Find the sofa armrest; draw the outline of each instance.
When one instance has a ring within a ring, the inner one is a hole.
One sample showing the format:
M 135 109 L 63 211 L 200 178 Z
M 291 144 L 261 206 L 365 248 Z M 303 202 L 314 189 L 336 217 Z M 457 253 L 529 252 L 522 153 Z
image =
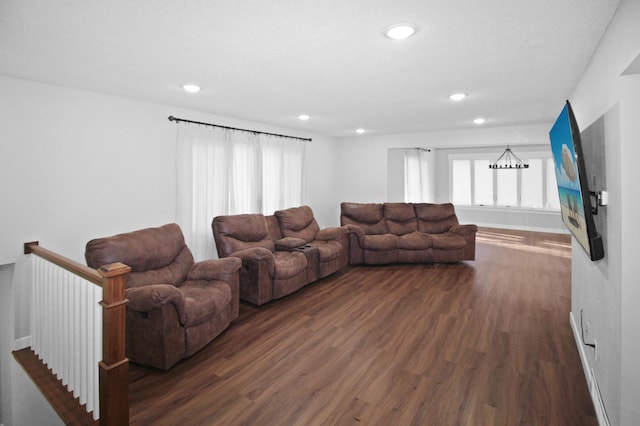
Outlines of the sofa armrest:
M 476 225 L 470 224 L 465 224 L 463 225 L 455 225 L 450 228 L 450 232 L 458 234 L 464 236 L 472 233 L 476 233 L 478 229 Z
M 327 241 L 334 240 L 339 241 L 343 239 L 348 233 L 348 229 L 344 225 L 339 227 L 331 227 L 319 230 L 315 238 L 317 240 Z
M 253 264 L 259 263 L 264 264 L 267 266 L 270 276 L 273 276 L 275 271 L 275 262 L 273 254 L 270 250 L 262 247 L 254 247 L 237 251 L 230 254 L 230 257 L 236 257 L 241 259 L 244 270 L 245 269 L 251 268 Z
M 255 247 L 244 249 L 231 253 L 230 256 L 242 259 L 242 267 L 239 272 L 239 295 L 240 299 L 259 305 L 267 302 L 273 299 L 273 278 L 275 274 L 275 260 L 274 255 L 269 249 L 261 247 Z
M 207 260 L 195 263 L 191 267 L 187 275 L 187 280 L 218 280 L 226 282 L 230 282 L 233 281 L 235 275 L 242 265 L 241 259 L 234 257 L 227 257 L 227 258 Z
M 273 260 L 273 253 L 268 249 L 261 247 L 254 247 L 240 250 L 230 253 L 229 257 L 235 257 L 240 258 L 243 262 L 246 260 Z
M 184 324 L 186 320 L 186 307 L 183 293 L 178 288 L 168 284 L 153 284 L 144 286 L 130 288 L 126 290 L 126 296 L 128 300 L 127 307 L 132 310 L 139 312 L 148 312 L 154 309 L 158 309 L 167 304 L 171 303 L 175 305 L 180 323 Z
M 275 247 L 277 251 L 293 251 L 298 248 L 305 245 L 306 241 L 300 238 L 290 237 L 286 237 L 280 239 L 275 242 Z
M 470 224 L 464 225 L 455 225 L 450 228 L 450 232 L 454 233 L 461 236 L 465 239 L 467 243 L 465 248 L 462 260 L 475 260 L 475 247 L 476 233 L 478 229 L 476 225 Z
M 364 231 L 361 226 L 350 224 L 348 225 L 346 225 L 346 226 L 348 230 L 349 234 L 353 235 L 356 237 L 360 247 L 364 247 L 364 239 L 365 235 L 366 235 Z

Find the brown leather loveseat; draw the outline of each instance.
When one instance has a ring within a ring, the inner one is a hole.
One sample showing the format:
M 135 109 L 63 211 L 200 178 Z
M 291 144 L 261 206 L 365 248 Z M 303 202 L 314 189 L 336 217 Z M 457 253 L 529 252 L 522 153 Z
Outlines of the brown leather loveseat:
M 349 264 L 425 263 L 434 262 L 452 262 L 475 259 L 475 238 L 477 225 L 459 225 L 453 204 L 407 203 L 356 203 L 342 202 L 341 207 L 341 224 L 349 229 L 350 239 L 350 247 Z
M 242 267 L 240 271 L 240 299 L 257 305 L 261 305 L 271 300 L 283 297 L 318 279 L 336 272 L 348 264 L 348 230 L 343 227 L 320 229 L 309 205 L 276 211 L 274 215 L 248 214 L 218 216 L 213 219 L 212 230 L 219 258 L 236 257 L 242 259 Z
M 239 314 L 239 278 L 240 260 L 236 258 L 209 260 L 195 263 L 178 224 L 169 224 L 161 227 L 145 229 L 110 237 L 91 240 L 86 245 L 85 257 L 88 266 L 95 268 L 117 262 L 123 263 L 132 268 L 126 282 L 127 309 L 126 314 L 126 340 L 127 356 L 132 362 L 167 370 L 181 359 L 193 355 L 222 332 Z

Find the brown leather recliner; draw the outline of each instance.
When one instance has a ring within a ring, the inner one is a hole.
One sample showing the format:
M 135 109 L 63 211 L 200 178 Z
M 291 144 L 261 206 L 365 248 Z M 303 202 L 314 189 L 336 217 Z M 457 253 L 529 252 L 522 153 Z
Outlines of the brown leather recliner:
M 317 268 L 317 278 L 323 278 L 339 270 L 348 264 L 348 231 L 346 227 L 333 227 L 321 229 L 315 219 L 312 209 L 308 206 L 300 206 L 277 211 L 273 214 L 277 219 L 282 237 L 292 239 L 298 239 L 300 244 L 316 249 L 318 253 Z
M 217 216 L 213 219 L 212 229 L 219 257 L 224 258 L 231 256 L 241 258 L 243 266 L 240 271 L 240 299 L 258 305 L 287 295 L 303 287 L 307 282 L 307 259 L 303 252 L 292 250 L 278 250 L 268 229 L 273 228 L 276 233 L 276 224 L 273 220 L 268 224 L 264 214 L 240 214 L 236 215 Z
M 165 370 L 170 368 L 181 359 L 193 355 L 226 329 L 239 314 L 239 279 L 240 259 L 234 258 L 207 260 L 196 264 L 177 223 L 156 227 L 89 241 L 86 246 L 85 257 L 88 266 L 95 268 L 117 262 L 124 263 L 132 268 L 126 282 L 127 311 L 126 316 L 126 356 L 133 362 Z

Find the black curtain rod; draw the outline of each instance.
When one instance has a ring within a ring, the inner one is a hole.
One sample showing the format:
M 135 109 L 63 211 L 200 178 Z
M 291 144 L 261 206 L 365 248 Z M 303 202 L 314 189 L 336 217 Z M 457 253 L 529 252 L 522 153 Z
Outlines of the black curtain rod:
M 183 122 L 202 125 L 222 128 L 226 129 L 253 133 L 256 134 L 262 134 L 274 136 L 279 137 L 295 139 L 311 142 L 313 140 L 310 138 L 304 138 L 286 135 L 272 133 L 253 130 L 244 129 L 214 124 L 183 119 L 172 116 L 168 116 L 169 121 Z

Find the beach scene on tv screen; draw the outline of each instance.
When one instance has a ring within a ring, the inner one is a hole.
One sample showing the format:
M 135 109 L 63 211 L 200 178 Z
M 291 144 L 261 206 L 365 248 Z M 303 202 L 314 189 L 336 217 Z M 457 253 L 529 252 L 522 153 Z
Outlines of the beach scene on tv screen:
M 562 218 L 567 227 L 575 236 L 588 253 L 590 252 L 586 221 L 577 163 L 572 138 L 568 110 L 566 105 L 550 133 L 551 145 L 553 154 L 560 201 Z

